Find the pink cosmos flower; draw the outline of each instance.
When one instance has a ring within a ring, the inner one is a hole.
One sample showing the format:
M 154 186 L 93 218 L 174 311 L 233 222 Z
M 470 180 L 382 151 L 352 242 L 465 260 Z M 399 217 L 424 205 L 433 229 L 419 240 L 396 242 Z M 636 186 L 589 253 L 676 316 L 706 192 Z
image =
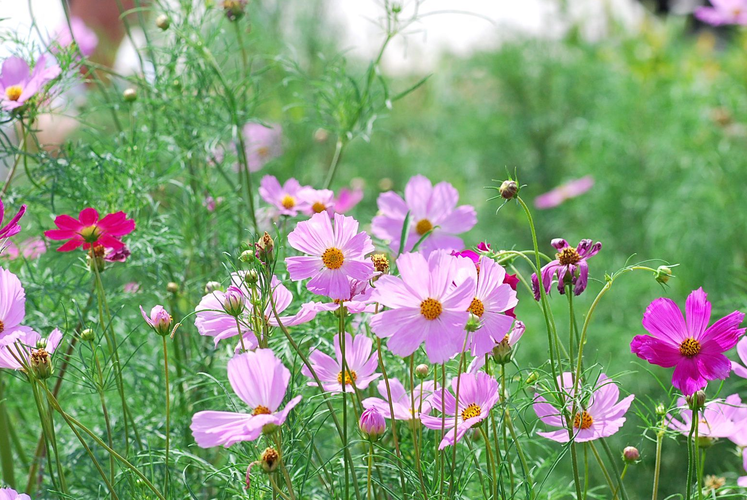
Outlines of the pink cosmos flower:
M 421 414 L 425 415 L 429 413 L 431 409 L 430 397 L 433 392 L 434 385 L 433 381 L 429 381 L 416 385 L 412 395 L 407 392 L 401 382 L 396 378 L 389 378 L 389 385 L 391 396 L 392 407 L 394 411 L 394 419 L 397 420 L 407 421 L 419 419 Z M 386 383 L 383 379 L 377 384 L 377 389 L 382 398 L 371 397 L 362 401 L 363 408 L 373 408 L 377 409 L 381 415 L 388 419 L 392 419 L 386 384 Z M 414 399 L 415 406 L 411 405 Z
M 169 334 L 171 330 L 170 328 L 173 320 L 172 316 L 160 305 L 156 305 L 151 310 L 150 316 L 145 311 L 141 305 L 140 310 L 143 318 L 150 327 L 158 334 L 164 336 Z
M 67 22 L 63 22 L 56 31 L 54 38 L 56 45 L 52 45 L 51 52 L 56 53 L 59 51 L 58 47 L 65 48 L 69 47 L 76 43 L 82 55 L 88 57 L 92 55 L 98 44 L 98 38 L 94 32 L 78 17 L 71 17 L 69 27 Z
M 699 411 L 698 433 L 700 437 L 713 438 L 732 438 L 739 426 L 744 424 L 743 418 L 745 409 L 740 398 L 737 394 L 729 395 L 725 400 L 719 399 L 708 402 L 705 407 Z M 684 435 L 689 435 L 692 422 L 692 410 L 688 406 L 685 398 L 679 398 L 677 404 L 680 420 L 669 415 L 667 423 L 670 428 L 679 432 Z
M 331 216 L 334 212 L 333 208 L 335 203 L 333 191 L 326 189 L 319 190 L 309 187 L 304 187 L 299 191 L 298 196 L 299 200 L 301 200 L 303 208 L 301 210 L 304 214 L 309 215 L 326 211 Z
M 20 325 L 25 316 L 25 291 L 20 281 L 15 274 L 0 267 L 0 339 L 19 329 L 27 333 L 31 329 Z
M 220 204 L 224 201 L 223 197 L 214 198 L 214 197 L 209 195 L 204 198 L 203 205 L 207 210 L 209 212 L 214 212 L 218 204 Z
M 534 202 L 535 207 L 539 209 L 546 209 L 553 208 L 558 206 L 567 200 L 584 194 L 592 188 L 594 184 L 594 180 L 592 176 L 586 176 L 578 179 L 572 180 L 553 189 L 548 192 L 538 196 Z
M 243 128 L 243 133 L 245 140 L 247 163 L 250 171 L 255 172 L 261 169 L 266 163 L 282 154 L 281 140 L 282 138 L 282 127 L 278 124 L 273 124 L 269 127 L 256 123 L 247 123 Z
M 460 269 L 460 279 L 469 279 L 477 284 L 474 297 L 467 310 L 480 321 L 480 327 L 470 335 L 469 347 L 473 356 L 483 356 L 489 352 L 508 335 L 515 319 L 505 313 L 515 307 L 518 302 L 515 291 L 504 281 L 506 273 L 502 266 L 489 258 L 481 258 L 478 265 L 474 265 L 470 258 L 458 257 L 457 261 Z
M 47 353 L 51 354 L 55 351 L 63 337 L 62 333 L 59 329 L 55 328 L 46 339 L 42 339 L 40 334 L 27 327 L 22 330 L 16 329 L 5 336 L 0 336 L 0 368 L 4 368 L 16 370 L 25 369 L 24 365 L 19 362 L 19 356 L 24 364 L 28 365 L 32 353 L 37 350 L 43 348 Z
M 479 263 L 484 254 L 490 253 L 490 244 L 482 242 L 477 245 L 477 251 L 470 249 L 466 249 L 458 252 L 453 250 L 452 255 L 461 257 L 465 257 L 471 260 L 474 264 L 478 274 L 480 271 L 480 267 Z M 505 273 L 503 283 L 509 285 L 512 290 L 516 292 L 519 281 L 517 275 Z M 515 319 L 516 317 L 514 310 L 516 308 L 512 307 L 504 312 L 504 314 Z
M 566 283 L 570 282 L 574 287 L 574 295 L 580 295 L 586 288 L 588 281 L 588 265 L 586 261 L 598 253 L 603 245 L 599 242 L 592 244 L 592 239 L 583 239 L 576 248 L 571 247 L 566 240 L 558 238 L 551 241 L 551 245 L 557 250 L 556 259 L 547 264 L 541 269 L 543 286 L 545 292 L 549 294 L 553 278 L 557 273 L 557 286 L 559 293 L 564 294 Z M 540 293 L 537 275 L 533 274 L 531 278 L 535 299 L 540 301 Z
M 10 111 L 24 105 L 28 100 L 39 92 L 45 84 L 59 75 L 61 69 L 56 64 L 46 68 L 46 56 L 40 55 L 32 72 L 25 60 L 18 57 L 9 57 L 3 63 L 0 73 L 0 108 L 6 111 Z
M 747 25 L 747 1 L 743 0 L 711 0 L 712 7 L 702 6 L 697 8 L 694 13 L 696 18 L 705 23 L 716 26 L 731 24 L 743 25 Z
M 675 303 L 667 298 L 656 299 L 649 305 L 643 317 L 643 326 L 651 335 L 638 335 L 631 341 L 631 351 L 639 357 L 649 362 L 666 368 L 675 367 L 672 378 L 672 384 L 686 396 L 694 394 L 698 390 L 704 388 L 709 380 L 724 379 L 728 377 L 731 367 L 730 360 L 722 353 L 734 348 L 746 329 L 738 328 L 744 318 L 743 312 L 735 311 L 715 322 L 712 326 L 708 327 L 711 314 L 711 305 L 705 292 L 700 288 L 689 295 L 686 302 L 686 321 Z
M 299 182 L 294 178 L 288 179 L 282 187 L 275 176 L 265 175 L 260 182 L 259 193 L 263 200 L 277 209 L 280 215 L 295 216 L 299 211 L 303 211 L 306 208 L 298 196 L 302 188 Z
M 747 488 L 747 476 L 740 476 L 737 481 L 738 486 L 739 486 L 743 488 Z M 747 473 L 747 448 L 743 448 L 742 451 L 743 464 L 743 468 Z
M 392 191 L 381 194 L 377 201 L 380 213 L 372 221 L 372 232 L 377 237 L 390 242 L 390 246 L 396 253 L 399 249 L 403 226 L 408 212 L 410 213 L 406 242 L 402 247 L 403 252 L 410 251 L 421 237 L 433 229 L 432 233 L 422 242 L 419 248 L 426 255 L 437 249 L 457 250 L 464 247 L 463 241 L 456 235 L 470 230 L 477 222 L 475 209 L 468 205 L 456 206 L 458 201 L 458 191 L 450 184 L 445 181 L 433 186 L 426 177 L 418 175 L 411 178 L 406 187 L 404 199 Z
M 28 495 L 20 493 L 10 488 L 0 488 L 0 500 L 31 500 L 31 497 Z
M 334 200 L 334 211 L 338 213 L 346 213 L 358 204 L 362 199 L 364 194 L 362 189 L 359 187 L 353 188 L 355 189 L 342 188 L 337 196 Z
M 290 316 L 281 317 L 280 320 L 284 326 L 293 326 L 308 322 L 314 319 L 320 312 L 335 311 L 344 306 L 348 312 L 353 314 L 364 313 L 372 313 L 376 310 L 371 298 L 373 289 L 369 285 L 367 281 L 350 280 L 350 294 L 348 298 L 335 300 L 334 302 L 325 303 L 313 301 L 303 304 L 297 314 Z M 269 322 L 274 326 L 278 326 L 277 318 L 271 317 Z
M 25 213 L 26 209 L 26 205 L 24 203 L 14 217 L 6 224 L 0 228 L 0 241 L 13 236 L 14 236 L 20 232 L 21 227 L 18 223 Z M 0 200 L 0 223 L 1 225 L 4 218 L 5 210 L 2 200 Z
M 375 372 L 378 366 L 378 352 L 371 353 L 373 343 L 371 339 L 364 335 L 353 337 L 347 332 L 345 338 L 347 372 L 343 377 L 343 359 L 339 342 L 339 335 L 334 338 L 335 359 L 315 349 L 309 355 L 309 361 L 322 384 L 323 390 L 334 393 L 345 392 L 351 392 L 350 386 L 354 384 L 357 389 L 361 390 L 366 389 L 371 382 L 382 375 Z M 308 367 L 303 366 L 301 373 L 312 380 L 308 382 L 308 386 L 317 386 L 316 381 Z
M 140 288 L 140 284 L 136 282 L 128 282 L 123 286 L 123 290 L 125 293 L 134 294 L 138 292 Z
M 375 315 L 371 321 L 371 328 L 380 338 L 389 338 L 387 345 L 390 351 L 399 356 L 405 357 L 410 355 L 424 342 L 429 360 L 433 363 L 443 363 L 462 350 L 466 334 L 465 327 L 469 317 L 468 309 L 475 295 L 475 282 L 471 277 L 461 280 L 457 286 L 453 286 L 459 271 L 457 259 L 445 251 L 435 251 L 426 259 L 421 253 L 409 253 L 401 255 L 397 260 L 397 266 L 402 278 L 389 275 L 380 276 L 371 299 L 391 309 Z
M 308 221 L 300 222 L 288 236 L 288 242 L 294 249 L 309 255 L 285 258 L 290 278 L 295 281 L 311 278 L 307 285 L 307 289 L 316 295 L 325 295 L 333 299 L 345 299 L 350 297 L 349 278 L 366 282 L 373 274 L 373 263 L 365 257 L 375 250 L 370 238 L 365 232 L 358 232 L 359 223 L 354 219 L 340 214 L 334 214 L 334 231 L 327 211 L 313 215 Z
M 45 231 L 45 236 L 53 240 L 69 240 L 56 250 L 63 252 L 71 251 L 82 246 L 86 250 L 96 246 L 118 250 L 125 246 L 120 238 L 134 231 L 136 225 L 134 220 L 127 218 L 125 213 L 121 211 L 109 214 L 100 220 L 97 210 L 90 208 L 86 208 L 81 211 L 77 220 L 69 215 L 60 215 L 55 219 L 56 229 Z
M 359 428 L 362 434 L 368 438 L 374 440 L 383 435 L 386 430 L 386 423 L 384 417 L 380 414 L 376 408 L 370 408 L 362 411 L 359 421 Z
M 444 436 L 440 444 L 439 449 L 452 445 L 461 440 L 468 430 L 486 418 L 499 399 L 498 382 L 492 377 L 483 372 L 478 373 L 463 373 L 459 378 L 455 377 L 451 381 L 452 393 L 444 389 L 434 391 L 431 397 L 432 408 L 440 411 L 444 414 L 445 418 L 427 415 L 421 415 L 421 421 L 425 427 L 435 430 L 446 429 Z M 454 395 L 457 391 L 457 384 L 459 384 L 459 400 L 458 405 Z M 456 434 L 453 430 L 456 422 Z
M 28 260 L 36 259 L 46 252 L 46 245 L 43 239 L 37 237 L 33 237 L 25 240 L 17 245 L 11 241 L 8 241 L 5 251 L 6 257 L 11 260 L 14 260 L 22 256 L 24 258 Z
M 282 411 L 278 411 L 285 396 L 290 378 L 290 372 L 274 354 L 270 349 L 259 349 L 234 356 L 228 363 L 228 379 L 234 391 L 245 404 L 254 409 L 251 413 L 242 413 L 219 411 L 202 411 L 194 414 L 190 428 L 199 447 L 205 448 L 221 446 L 229 447 L 237 442 L 257 440 L 263 433 L 272 433 L 285 422 L 289 413 L 303 398 L 299 395 L 290 400 Z
M 740 359 L 744 365 L 747 365 L 747 337 L 743 337 L 737 344 L 737 353 Z M 747 378 L 747 368 L 734 361 L 731 361 L 731 367 L 736 375 L 742 378 Z M 746 441 L 744 446 L 747 446 L 747 439 Z
M 578 409 L 573 418 L 574 436 L 575 442 L 586 442 L 613 435 L 620 429 L 626 420 L 625 416 L 634 398 L 632 394 L 619 401 L 619 390 L 616 384 L 604 374 L 601 374 L 587 405 Z M 561 428 L 555 431 L 545 432 L 536 432 L 541 436 L 562 443 L 569 442 L 569 436 L 565 421 L 561 411 L 551 404 L 539 394 L 535 394 L 533 409 L 541 421 L 550 426 Z M 573 390 L 574 384 L 571 372 L 565 372 L 562 377 L 558 377 L 568 402 L 569 413 L 572 409 Z

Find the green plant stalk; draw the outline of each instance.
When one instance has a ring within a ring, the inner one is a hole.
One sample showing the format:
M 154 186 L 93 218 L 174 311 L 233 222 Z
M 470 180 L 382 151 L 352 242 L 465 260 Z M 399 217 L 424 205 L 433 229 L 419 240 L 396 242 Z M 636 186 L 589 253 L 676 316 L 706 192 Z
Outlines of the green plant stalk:
M 698 491 L 697 496 L 699 500 L 702 500 L 702 477 L 700 463 L 700 456 L 698 443 L 699 437 L 699 417 L 697 412 L 693 412 L 694 417 L 695 429 L 693 443 L 693 452 L 694 464 L 693 473 L 697 475 L 697 479 Z
M 328 174 L 325 181 L 324 185 L 324 189 L 328 189 L 331 185 L 337 170 L 342 154 L 343 150 L 346 146 L 347 142 L 341 134 L 338 138 L 336 143 L 335 150 L 332 160 L 328 169 Z
M 617 467 L 614 455 L 611 450 L 606 438 L 602 438 L 598 441 L 600 441 L 609 461 L 612 468 L 613 474 L 617 480 L 618 484 L 618 490 L 621 496 L 624 500 L 628 500 L 628 495 L 623 481 L 625 473 L 620 474 Z M 625 469 L 627 469 L 627 463 L 626 461 Z
M 655 466 L 653 483 L 652 500 L 657 500 L 661 465 L 662 448 L 663 444 L 663 438 L 665 433 L 663 428 L 657 432 L 656 444 Z M 662 425 L 663 427 L 663 420 Z
M 461 377 L 462 371 L 464 367 L 465 352 L 467 345 L 468 336 L 465 331 L 465 340 L 464 340 L 460 356 L 457 374 L 456 399 L 454 422 L 454 441 L 452 445 L 451 479 L 449 487 L 449 497 L 452 498 L 453 487 L 455 483 L 454 473 L 456 469 L 456 456 L 458 427 L 460 395 Z
M 23 118 L 21 117 L 19 121 L 22 130 L 21 147 L 22 152 L 17 154 L 13 164 L 9 171 L 2 189 L 0 192 L 0 196 L 4 196 L 9 188 L 11 184 L 21 158 L 23 157 L 25 162 L 27 154 L 27 147 L 28 127 L 24 126 Z
M 691 425 L 687 440 L 688 465 L 687 470 L 686 495 L 683 500 L 691 500 L 692 496 L 693 466 L 693 436 L 696 431 L 698 419 L 699 421 L 698 408 L 692 411 Z
M 413 440 L 416 468 L 424 498 L 428 499 L 427 491 L 425 485 L 420 456 L 420 448 L 417 433 L 413 425 L 409 425 Z M 414 354 L 409 357 L 410 396 L 411 402 L 411 408 L 414 416 L 416 409 L 414 392 L 415 388 L 414 373 Z M 388 398 L 391 399 L 391 394 L 388 394 Z M 393 412 L 389 414 L 393 416 Z
M 507 420 L 508 411 L 507 404 L 506 379 L 505 374 L 505 364 L 501 364 L 501 406 L 503 415 L 502 422 L 502 435 L 503 439 L 505 460 L 509 474 L 511 497 L 515 497 L 515 480 L 513 472 L 513 465 L 510 457 L 507 432 L 508 425 Z
M 529 494 L 527 498 L 534 499 L 533 482 L 531 471 L 517 435 L 514 428 L 510 415 L 507 408 L 505 418 L 507 427 L 516 447 L 517 454 L 520 460 L 525 478 L 525 484 L 528 486 Z
M 371 500 L 372 496 L 372 479 L 373 459 L 374 451 L 372 443 L 369 443 L 369 449 L 367 471 L 367 500 Z
M 342 361 L 342 378 L 343 414 L 343 427 L 342 444 L 346 450 L 348 446 L 348 438 L 347 434 L 348 430 L 347 421 L 347 380 L 349 372 L 346 357 L 345 313 L 345 307 L 340 307 L 337 311 L 339 315 L 338 328 Z M 346 460 L 344 464 L 345 478 L 345 500 L 349 498 L 349 464 Z M 355 474 L 354 469 L 352 474 Z
M 12 427 L 7 410 L 4 395 L 4 385 L 3 374 L 0 372 L 0 428 L 9 432 L 0 432 L 0 462 L 2 466 L 2 480 L 12 488 L 15 488 L 14 460 L 11 447 L 10 434 Z
M 495 463 L 492 452 L 490 440 L 488 435 L 483 427 L 481 425 L 480 430 L 484 441 L 486 452 L 488 469 L 491 475 L 491 482 L 490 486 L 493 487 L 497 484 L 497 473 Z M 494 489 L 497 491 L 497 488 L 492 488 L 491 487 L 491 491 Z
M 170 398 L 169 369 L 168 361 L 167 336 L 162 334 L 163 345 L 164 365 L 165 389 L 165 410 L 166 414 L 165 431 L 165 490 L 169 492 L 169 463 L 170 441 L 170 423 L 171 419 Z
M 101 403 L 103 416 L 104 416 L 107 433 L 107 440 L 110 447 L 113 447 L 111 424 L 106 404 L 104 392 L 104 378 L 102 369 L 97 355 L 95 345 L 91 341 L 91 345 L 93 356 L 99 379 L 97 386 L 97 390 Z M 115 466 L 114 458 L 110 456 L 110 482 L 114 484 Z
M 51 416 L 48 412 L 43 403 L 39 390 L 40 383 L 34 378 L 30 376 L 29 380 L 32 386 L 32 389 L 44 435 L 46 445 L 48 449 L 46 456 L 50 475 L 55 486 L 60 488 L 63 493 L 67 494 L 67 488 L 65 483 L 60 461 L 59 460 Z M 52 455 L 49 451 L 50 447 L 54 454 L 57 473 L 58 486 L 52 473 Z
M 617 500 L 617 489 L 614 484 L 610 475 L 604 463 L 595 446 L 593 441 L 589 441 L 589 445 L 598 463 L 607 483 L 609 488 L 613 495 L 613 500 Z

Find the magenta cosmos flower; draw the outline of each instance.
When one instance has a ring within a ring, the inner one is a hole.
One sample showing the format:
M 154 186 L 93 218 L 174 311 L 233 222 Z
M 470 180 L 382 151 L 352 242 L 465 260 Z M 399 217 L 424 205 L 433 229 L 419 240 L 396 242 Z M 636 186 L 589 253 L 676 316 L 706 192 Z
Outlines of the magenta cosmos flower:
M 32 73 L 26 61 L 18 57 L 9 57 L 3 63 L 0 73 L 0 106 L 3 110 L 8 111 L 21 107 L 32 97 L 38 93 L 46 83 L 58 76 L 60 72 L 59 66 L 53 65 L 48 68 L 46 66 L 46 58 L 43 54 L 37 60 Z
M 0 337 L 0 368 L 5 368 L 15 370 L 25 369 L 24 364 L 28 365 L 30 358 L 34 351 L 44 349 L 49 355 L 55 351 L 63 337 L 62 333 L 59 329 L 55 328 L 46 339 L 43 339 L 40 334 L 28 328 L 21 330 L 17 329 L 5 336 Z
M 604 374 L 601 374 L 587 405 L 573 416 L 574 440 L 578 442 L 584 442 L 606 437 L 613 435 L 620 429 L 626 420 L 625 415 L 634 399 L 634 395 L 630 395 L 619 401 L 619 390 L 616 384 Z M 569 433 L 561 411 L 551 404 L 539 394 L 535 394 L 534 405 L 535 412 L 542 422 L 552 427 L 557 427 L 561 429 L 548 432 L 536 432 L 541 436 L 562 443 L 569 442 Z M 568 410 L 572 412 L 572 404 L 574 383 L 570 372 L 566 372 L 558 379 L 561 383 L 568 402 Z
M 435 251 L 426 259 L 421 253 L 409 253 L 401 255 L 397 260 L 397 266 L 402 278 L 389 275 L 381 276 L 377 282 L 371 299 L 391 309 L 377 314 L 371 319 L 371 328 L 380 338 L 389 338 L 387 345 L 390 351 L 399 356 L 405 357 L 411 355 L 424 341 L 427 355 L 431 363 L 443 363 L 462 350 L 466 334 L 465 327 L 470 315 L 468 311 L 475 296 L 475 282 L 470 276 L 453 286 L 459 271 L 458 258 L 450 255 L 447 251 Z
M 581 178 L 570 181 L 555 188 L 544 194 L 537 196 L 534 201 L 535 207 L 539 209 L 548 209 L 556 207 L 560 205 L 567 200 L 582 195 L 591 189 L 594 184 L 594 180 L 592 176 L 586 176 Z
M 439 249 L 459 250 L 464 247 L 463 241 L 456 235 L 470 230 L 477 222 L 475 208 L 468 205 L 457 206 L 459 196 L 457 191 L 450 183 L 442 182 L 434 186 L 426 177 L 418 175 L 411 178 L 406 187 L 404 199 L 392 191 L 381 194 L 377 201 L 380 214 L 373 218 L 371 230 L 376 237 L 389 241 L 392 249 L 396 252 L 400 250 L 400 241 L 406 216 L 410 214 L 406 241 L 402 247 L 403 252 L 410 251 L 421 237 L 430 231 L 434 230 L 420 245 L 419 250 L 427 255 L 434 250 Z
M 699 411 L 698 433 L 700 437 L 713 438 L 731 438 L 735 433 L 740 425 L 744 425 L 744 407 L 740 398 L 737 394 L 729 395 L 725 400 L 719 399 L 708 402 L 705 407 Z M 670 428 L 679 432 L 684 435 L 689 435 L 692 423 L 692 411 L 688 406 L 685 398 L 679 398 L 677 404 L 678 409 L 681 420 L 676 419 L 670 415 L 667 423 Z
M 694 13 L 696 18 L 705 23 L 716 26 L 732 24 L 743 25 L 747 25 L 747 0 L 711 0 L 712 7 L 702 6 L 697 8 Z
M 334 211 L 338 213 L 346 213 L 358 204 L 362 199 L 364 194 L 362 189 L 359 186 L 352 189 L 345 188 L 341 188 L 337 196 L 334 200 Z
M 334 230 L 327 211 L 313 215 L 308 221 L 300 222 L 288 236 L 288 242 L 294 249 L 309 255 L 305 256 L 289 257 L 285 259 L 290 278 L 295 281 L 311 278 L 307 285 L 307 289 L 315 294 L 342 300 L 350 297 L 350 279 L 365 281 L 372 277 L 374 269 L 372 262 L 366 256 L 375 250 L 370 238 L 365 232 L 358 232 L 359 223 L 354 219 L 340 214 L 334 214 Z
M 21 231 L 21 227 L 18 223 L 25 213 L 26 209 L 26 204 L 22 205 L 16 215 L 9 220 L 7 224 L 1 226 L 3 219 L 4 219 L 5 209 L 3 202 L 0 199 L 0 241 L 16 235 Z
M 243 132 L 245 140 L 247 164 L 251 172 L 255 172 L 261 169 L 266 163 L 282 154 L 281 142 L 282 136 L 282 127 L 278 124 L 274 124 L 269 127 L 258 123 L 248 123 L 243 127 Z
M 250 413 L 243 413 L 219 411 L 202 411 L 194 414 L 190 428 L 197 443 L 202 448 L 221 446 L 229 447 L 237 442 L 257 440 L 263 433 L 272 433 L 285 422 L 289 413 L 301 400 L 302 396 L 298 395 L 289 401 L 281 412 L 279 409 L 286 393 L 291 373 L 274 354 L 270 349 L 258 349 L 234 356 L 228 363 L 228 377 L 232 388 L 242 401 L 254 410 Z
M 464 373 L 458 378 L 452 378 L 451 385 L 453 393 L 446 390 L 435 390 L 431 397 L 432 408 L 440 411 L 446 418 L 427 415 L 420 416 L 422 422 L 425 427 L 435 430 L 446 429 L 439 447 L 441 449 L 460 441 L 467 431 L 484 420 L 499 400 L 498 383 L 494 378 L 484 373 Z M 457 384 L 459 384 L 459 400 L 458 405 L 454 395 L 457 391 Z M 456 424 L 456 431 L 453 430 Z
M 58 47 L 63 48 L 67 48 L 76 43 L 82 55 L 88 57 L 92 55 L 98 44 L 98 37 L 79 17 L 71 17 L 69 27 L 67 22 L 63 22 L 56 31 L 53 41 L 57 43 L 50 48 L 53 53 L 58 53 Z
M 638 335 L 631 341 L 631 351 L 639 357 L 649 362 L 666 368 L 675 367 L 672 378 L 672 384 L 686 396 L 694 394 L 698 390 L 704 388 L 709 380 L 727 379 L 731 368 L 731 361 L 722 353 L 734 348 L 746 329 L 738 328 L 744 318 L 743 312 L 735 311 L 715 322 L 712 326 L 708 327 L 711 314 L 711 305 L 705 292 L 700 288 L 689 295 L 686 302 L 686 320 L 673 300 L 666 298 L 656 299 L 649 305 L 643 317 L 643 326 L 651 335 Z
M 0 488 L 0 500 L 31 500 L 30 496 L 26 494 L 18 493 L 17 491 L 10 488 Z
M 15 274 L 0 267 L 0 338 L 10 334 L 17 330 L 30 331 L 29 327 L 20 326 L 25 316 L 25 291 L 20 281 Z
M 91 208 L 86 208 L 81 211 L 77 220 L 69 215 L 60 215 L 55 220 L 58 229 L 45 231 L 45 236 L 53 240 L 69 240 L 56 250 L 63 252 L 72 251 L 82 246 L 85 250 L 98 246 L 115 250 L 121 249 L 126 245 L 119 239 L 132 232 L 136 225 L 134 220 L 127 218 L 125 213 L 121 211 L 109 214 L 100 220 L 97 210 Z
M 335 359 L 315 349 L 309 355 L 309 361 L 311 365 L 322 384 L 323 391 L 336 393 L 344 391 L 351 392 L 350 386 L 354 384 L 357 389 L 361 390 L 366 389 L 371 382 L 382 375 L 375 373 L 378 366 L 378 352 L 371 353 L 373 343 L 371 339 L 364 335 L 353 337 L 347 332 L 345 338 L 347 372 L 343 377 L 343 359 L 338 335 L 334 339 Z M 310 378 L 308 386 L 318 386 L 308 366 L 304 366 L 301 373 Z
M 394 411 L 394 419 L 403 421 L 418 420 L 421 414 L 425 415 L 429 413 L 431 409 L 430 397 L 433 392 L 434 385 L 433 381 L 429 381 L 417 384 L 412 394 L 408 393 L 401 382 L 396 378 L 389 378 L 389 387 L 391 395 L 391 405 Z M 382 398 L 371 397 L 362 401 L 363 408 L 373 408 L 377 409 L 380 414 L 390 420 L 392 417 L 386 383 L 383 379 L 377 385 L 377 389 Z
M 582 239 L 576 248 L 571 247 L 566 240 L 559 238 L 551 240 L 551 245 L 557 250 L 556 259 L 547 264 L 541 269 L 543 286 L 546 293 L 550 293 L 553 277 L 557 276 L 557 286 L 559 293 L 564 294 L 566 284 L 572 283 L 574 295 L 580 295 L 586 288 L 588 281 L 588 267 L 587 260 L 595 255 L 601 250 L 602 244 L 598 242 L 593 244 L 591 239 Z M 540 301 L 540 293 L 537 275 L 533 274 L 531 279 L 535 299 Z
M 298 196 L 302 188 L 299 182 L 294 178 L 288 179 L 282 187 L 275 176 L 265 175 L 260 182 L 259 193 L 263 200 L 274 207 L 280 215 L 294 216 L 306 208 Z

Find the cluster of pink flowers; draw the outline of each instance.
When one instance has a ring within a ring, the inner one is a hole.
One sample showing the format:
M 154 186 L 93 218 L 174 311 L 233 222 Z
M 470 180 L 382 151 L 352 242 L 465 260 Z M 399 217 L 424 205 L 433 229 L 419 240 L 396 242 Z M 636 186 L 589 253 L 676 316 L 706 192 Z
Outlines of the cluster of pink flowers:
M 261 197 L 269 206 L 265 208 L 265 218 L 276 221 L 279 216 L 295 217 L 300 214 L 308 216 L 324 212 L 331 216 L 337 213 L 346 213 L 361 201 L 363 194 L 362 188 L 358 187 L 352 190 L 345 188 L 341 189 L 337 196 L 329 189 L 315 189 L 309 186 L 302 186 L 298 180 L 291 178 L 281 185 L 277 178 L 271 175 L 265 175 L 260 182 L 259 193 Z

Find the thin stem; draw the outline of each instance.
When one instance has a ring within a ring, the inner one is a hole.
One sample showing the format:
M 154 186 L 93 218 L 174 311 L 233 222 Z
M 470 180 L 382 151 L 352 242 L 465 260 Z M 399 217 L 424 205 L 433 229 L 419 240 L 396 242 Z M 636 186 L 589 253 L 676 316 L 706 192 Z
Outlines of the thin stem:
M 372 479 L 373 459 L 374 451 L 372 443 L 369 443 L 369 451 L 367 471 L 367 500 L 371 500 L 372 496 Z
M 513 471 L 513 465 L 510 457 L 507 433 L 508 427 L 507 420 L 508 416 L 507 399 L 505 369 L 505 364 L 501 364 L 501 405 L 503 413 L 502 426 L 502 432 L 504 447 L 505 460 L 509 474 L 511 496 L 515 497 L 515 483 Z
M 652 496 L 652 500 L 657 500 L 658 491 L 660 474 L 661 467 L 661 463 L 663 440 L 665 432 L 663 428 L 657 432 L 656 443 L 656 453 L 653 486 Z M 663 420 L 662 422 L 662 428 L 663 426 Z
M 337 170 L 343 150 L 346 144 L 346 142 L 341 135 L 336 142 L 335 150 L 330 166 L 328 170 L 328 174 L 324 185 L 324 189 L 328 189 L 331 185 Z
M 9 188 L 18 166 L 21 158 L 24 157 L 24 160 L 27 154 L 27 145 L 28 127 L 25 126 L 22 118 L 20 118 L 19 121 L 22 131 L 21 152 L 18 153 L 14 162 L 9 171 L 8 175 L 1 191 L 0 192 L 0 196 L 4 196 Z
M 605 452 L 608 460 L 611 465 L 614 477 L 617 479 L 618 485 L 618 490 L 624 500 L 628 500 L 628 495 L 625 486 L 623 482 L 624 474 L 620 474 L 617 467 L 615 457 L 606 439 L 601 437 L 600 441 Z M 625 467 L 627 468 L 627 462 Z
M 617 490 L 601 458 L 595 446 L 593 441 L 589 441 L 590 447 L 598 463 L 607 483 L 609 488 L 613 495 L 613 500 L 615 500 L 618 498 L 617 494 Z
M 688 466 L 687 470 L 686 493 L 684 500 L 691 500 L 692 494 L 693 459 L 693 436 L 696 431 L 699 419 L 698 408 L 696 407 L 691 412 L 691 425 L 687 441 Z
M 4 382 L 2 379 L 2 373 L 0 373 L 0 429 L 5 430 L 0 433 L 0 462 L 2 466 L 2 478 L 4 482 L 8 484 L 11 488 L 15 488 L 14 460 L 11 447 L 10 438 L 12 427 L 7 410 L 4 397 Z
M 165 384 L 165 410 L 166 414 L 165 433 L 165 488 L 167 492 L 169 489 L 169 462 L 170 440 L 170 421 L 171 417 L 170 406 L 170 395 L 169 372 L 168 358 L 167 341 L 167 335 L 162 335 L 163 345 L 164 364 Z
M 97 391 L 99 395 L 107 431 L 107 440 L 110 447 L 113 447 L 112 434 L 111 426 L 104 393 L 104 378 L 103 373 L 96 350 L 95 346 L 92 341 L 91 344 L 92 352 L 99 379 L 97 384 Z M 110 455 L 110 481 L 114 483 L 115 467 L 114 458 Z
M 490 472 L 493 486 L 497 485 L 497 475 L 495 463 L 492 452 L 490 444 L 490 440 L 488 435 L 482 425 L 479 429 L 483 437 L 484 442 L 486 451 L 488 464 L 488 468 Z

